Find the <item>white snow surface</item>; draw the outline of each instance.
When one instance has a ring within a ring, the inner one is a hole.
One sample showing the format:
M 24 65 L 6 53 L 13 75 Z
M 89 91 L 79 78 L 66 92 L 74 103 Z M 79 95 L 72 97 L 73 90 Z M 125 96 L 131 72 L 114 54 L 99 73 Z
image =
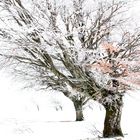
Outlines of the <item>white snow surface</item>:
M 104 108 L 97 103 L 91 101 L 89 104 L 93 107 L 90 109 L 87 105 L 84 110 L 85 121 L 81 122 L 75 122 L 75 113 L 73 105 L 71 101 L 61 94 L 56 92 L 51 92 L 53 91 L 48 92 L 24 90 L 20 90 L 20 84 L 16 82 L 12 82 L 10 78 L 6 76 L 1 73 L 0 75 L 1 79 L 0 84 L 1 85 L 0 90 L 0 139 L 3 140 L 63 140 L 99 140 L 98 135 L 101 136 L 102 131 L 103 127 L 103 123 L 105 114 Z M 122 118 L 122 125 L 123 133 L 126 134 L 123 140 L 139 140 L 140 136 L 140 112 L 139 108 L 140 104 L 140 98 L 139 91 L 131 91 L 125 95 L 124 100 L 124 104 Z

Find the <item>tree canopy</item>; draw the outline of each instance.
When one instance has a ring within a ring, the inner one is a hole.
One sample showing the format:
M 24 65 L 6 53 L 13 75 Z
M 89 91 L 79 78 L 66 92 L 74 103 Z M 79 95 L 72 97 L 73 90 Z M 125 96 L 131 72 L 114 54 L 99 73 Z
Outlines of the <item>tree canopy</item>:
M 1 14 L 1 21 L 3 25 L 0 30 L 1 42 L 1 56 L 5 56 L 4 62 L 5 64 L 14 68 L 14 73 L 23 75 L 26 78 L 36 83 L 36 85 L 41 85 L 45 88 L 50 87 L 68 93 L 74 91 L 74 93 L 80 92 L 85 94 L 89 90 L 92 88 L 94 92 L 89 95 L 95 95 L 102 87 L 107 88 L 111 88 L 111 84 L 110 80 L 116 79 L 123 83 L 132 82 L 132 79 L 127 80 L 125 79 L 139 72 L 138 60 L 139 54 L 139 32 L 137 31 L 132 33 L 124 29 L 126 19 L 120 18 L 122 17 L 125 3 L 123 1 L 91 2 L 91 7 L 87 9 L 90 1 L 84 0 L 74 0 L 70 1 L 70 5 L 65 4 L 60 4 L 55 1 L 30 1 L 31 7 L 26 7 L 27 5 L 19 0 L 13 1 L 11 0 L 1 1 L 1 8 L 3 12 Z M 139 82 L 139 79 L 134 78 L 133 82 Z M 4 12 L 6 16 L 2 16 Z

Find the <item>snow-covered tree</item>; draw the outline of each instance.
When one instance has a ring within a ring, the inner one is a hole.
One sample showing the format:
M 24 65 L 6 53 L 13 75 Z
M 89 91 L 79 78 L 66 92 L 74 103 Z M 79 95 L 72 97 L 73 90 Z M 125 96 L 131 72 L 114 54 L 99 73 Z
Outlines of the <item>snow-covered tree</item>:
M 27 40 L 33 45 L 30 46 L 29 44 L 25 47 L 24 48 L 25 53 L 26 51 L 26 54 L 30 55 L 36 59 L 38 59 L 37 57 L 35 58 L 33 53 L 29 52 L 29 48 L 32 46 L 34 46 L 33 50 L 34 48 L 35 50 L 35 45 L 37 48 L 39 43 L 42 47 L 43 43 L 43 42 L 48 45 L 52 45 L 46 42 L 46 35 L 48 37 L 51 30 L 52 33 L 57 33 L 56 25 L 55 21 L 57 17 L 56 5 L 52 5 L 52 3 L 40 1 L 36 2 L 38 3 L 32 2 L 33 6 L 32 8 L 35 7 L 36 12 L 39 11 L 37 12 L 39 13 L 34 13 L 35 18 L 34 16 L 33 18 L 31 13 L 35 11 L 33 11 L 29 13 L 25 8 L 22 3 L 26 1 L 2 1 L 1 4 L 1 8 L 4 12 L 1 14 L 2 25 L 3 23 L 5 24 L 0 27 L 2 27 L 0 31 L 2 39 L 7 38 L 8 40 L 10 36 L 6 33 L 8 33 L 9 27 L 7 29 L 7 24 L 10 24 L 13 29 L 15 28 L 15 27 L 19 29 L 14 30 L 15 34 L 19 35 L 18 34 L 17 31 L 21 33 L 18 33 L 24 35 Z M 43 67 L 47 67 L 46 66 L 40 67 L 40 62 L 35 63 L 38 65 L 35 71 L 33 70 L 36 66 L 33 69 L 28 67 L 30 65 L 23 66 L 23 68 L 15 69 L 13 63 L 10 63 L 9 59 L 8 58 L 9 64 L 7 65 L 12 64 L 12 70 L 14 67 L 14 72 L 13 70 L 14 75 L 19 76 L 20 76 L 20 74 L 24 77 L 24 81 L 26 79 L 29 83 L 26 85 L 30 87 L 35 86 L 40 86 L 41 84 L 41 89 L 45 90 L 50 87 L 55 90 L 57 90 L 56 89 L 64 93 L 64 95 L 68 97 L 73 103 L 76 111 L 76 121 L 81 121 L 84 119 L 83 112 L 83 107 L 84 105 L 87 101 L 87 97 L 83 95 L 78 94 L 70 95 L 66 89 L 62 91 L 62 88 L 58 89 L 60 85 L 61 81 L 58 81 L 56 77 L 55 81 L 56 79 L 55 83 L 51 78 L 51 76 L 48 80 L 46 76 L 46 78 L 43 77 L 47 74 L 41 72 L 46 71 Z M 39 19 L 35 19 L 40 17 L 41 16 L 40 22 L 44 21 L 43 25 L 41 28 L 41 24 L 37 23 Z M 46 12 L 47 20 L 44 16 L 45 13 L 42 13 L 43 8 L 47 8 L 46 10 L 47 14 Z M 50 29 L 49 33 L 47 30 L 47 34 L 45 33 L 48 27 Z M 7 18 L 3 18 L 2 16 L 6 16 L 4 15 L 10 16 Z M 10 20 L 10 23 L 9 22 L 5 22 L 6 19 Z M 43 48 L 39 48 L 40 50 L 38 51 L 41 51 L 41 49 L 45 51 L 45 49 Z M 39 37 L 39 33 L 41 36 L 42 32 L 44 35 Z M 41 44 L 41 38 L 44 40 Z M 16 50 L 15 46 L 12 50 Z M 40 33 L 39 30 L 43 30 Z M 45 40 L 41 37 L 45 37 Z M 41 7 L 39 7 L 41 2 Z M 54 51 L 53 49 L 49 51 Z M 18 38 L 13 37 L 15 38 L 14 40 Z M 45 58 L 41 58 L 44 59 L 45 62 Z M 25 58 L 28 57 L 27 55 Z M 13 24 L 11 24 L 12 21 Z M 31 5 L 31 0 L 30 3 Z M 28 42 L 23 42 L 26 43 Z M 45 52 L 40 52 L 43 53 Z M 29 71 L 26 70 L 28 69 Z M 36 73 L 31 73 L 34 72 Z
M 137 75 L 139 72 L 139 52 L 140 35 L 137 29 L 132 31 L 124 28 L 128 26 L 124 19 L 126 12 L 124 15 L 125 7 L 125 2 L 118 0 L 97 1 L 83 0 L 72 0 L 68 2 L 64 0 L 55 1 L 47 0 L 30 0 L 27 6 L 26 0 L 0 0 L 1 10 L 1 24 L 0 33 L 1 43 L 0 54 L 3 65 L 13 70 L 13 74 L 22 77 L 32 86 L 36 86 L 43 89 L 51 88 L 58 91 L 62 92 L 73 101 L 77 112 L 77 116 L 83 117 L 83 114 L 81 114 L 82 106 L 90 99 L 97 101 L 104 106 L 106 113 L 103 134 L 104 137 L 123 136 L 120 124 L 123 102 L 122 97 L 125 91 L 139 84 L 139 76 Z M 137 74 L 131 80 L 130 76 Z

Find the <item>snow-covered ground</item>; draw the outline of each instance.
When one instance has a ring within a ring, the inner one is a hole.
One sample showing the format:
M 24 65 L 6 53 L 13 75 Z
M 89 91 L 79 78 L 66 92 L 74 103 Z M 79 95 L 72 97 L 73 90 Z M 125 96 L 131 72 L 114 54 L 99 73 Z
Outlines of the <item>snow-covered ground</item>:
M 101 134 L 103 127 L 103 123 L 105 112 L 103 108 L 96 103 L 92 103 L 93 110 L 87 107 L 86 107 L 84 111 L 85 117 L 85 122 L 74 122 L 75 117 L 74 108 L 71 101 L 65 97 L 60 93 L 36 92 L 28 90 L 23 91 L 19 89 L 19 84 L 15 82 L 13 83 L 9 78 L 2 75 L 1 73 L 0 90 L 0 139 L 3 140 L 12 140 L 10 139 L 17 140 L 77 140 L 89 138 L 94 138 L 98 139 L 97 136 Z M 123 140 L 139 140 L 140 136 L 140 112 L 139 108 L 140 104 L 140 96 L 137 90 L 125 95 L 124 104 L 122 120 L 122 128 L 124 133 L 127 134 Z

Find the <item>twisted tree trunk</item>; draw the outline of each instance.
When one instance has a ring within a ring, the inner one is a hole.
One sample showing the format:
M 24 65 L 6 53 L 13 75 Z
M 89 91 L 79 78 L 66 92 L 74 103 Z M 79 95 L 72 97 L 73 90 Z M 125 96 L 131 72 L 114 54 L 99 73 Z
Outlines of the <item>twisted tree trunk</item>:
M 123 136 L 122 130 L 121 127 L 121 121 L 122 109 L 123 103 L 122 96 L 120 95 L 116 95 L 114 96 L 116 97 L 112 96 L 113 102 L 111 103 L 110 104 L 107 100 L 105 104 L 103 104 L 104 107 L 106 111 L 106 114 L 104 124 L 103 137 L 110 137 Z

